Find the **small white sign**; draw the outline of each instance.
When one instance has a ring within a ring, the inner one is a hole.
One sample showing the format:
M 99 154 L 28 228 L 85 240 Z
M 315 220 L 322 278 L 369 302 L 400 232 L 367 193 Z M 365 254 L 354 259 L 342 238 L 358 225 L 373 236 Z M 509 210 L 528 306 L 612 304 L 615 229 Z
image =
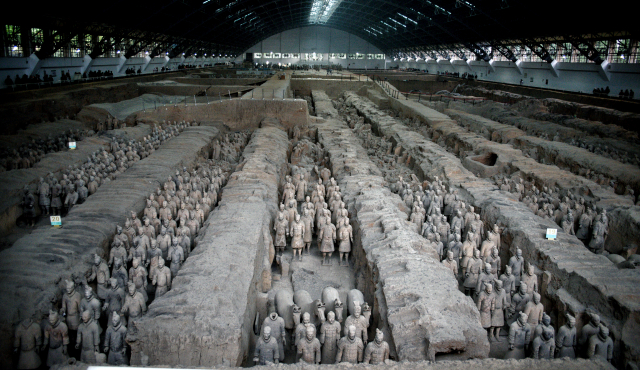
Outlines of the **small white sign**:
M 76 142 L 69 142 L 69 149 L 73 150 L 76 149 Z
M 52 226 L 57 227 L 61 227 L 61 216 L 57 215 L 59 216 L 50 216 L 50 221 Z
M 555 240 L 557 236 L 557 229 L 554 229 L 548 228 L 546 232 L 546 238 L 550 240 Z

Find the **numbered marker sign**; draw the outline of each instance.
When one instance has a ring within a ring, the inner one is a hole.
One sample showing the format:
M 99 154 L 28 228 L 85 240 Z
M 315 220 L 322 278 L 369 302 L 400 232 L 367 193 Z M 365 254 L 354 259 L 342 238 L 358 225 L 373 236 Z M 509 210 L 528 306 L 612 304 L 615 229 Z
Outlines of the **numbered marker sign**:
M 73 150 L 76 149 L 76 142 L 69 142 L 69 149 Z
M 546 238 L 550 240 L 555 240 L 557 236 L 557 229 L 554 229 L 548 228 L 546 232 Z
M 61 227 L 61 216 L 50 216 L 51 225 L 55 227 Z

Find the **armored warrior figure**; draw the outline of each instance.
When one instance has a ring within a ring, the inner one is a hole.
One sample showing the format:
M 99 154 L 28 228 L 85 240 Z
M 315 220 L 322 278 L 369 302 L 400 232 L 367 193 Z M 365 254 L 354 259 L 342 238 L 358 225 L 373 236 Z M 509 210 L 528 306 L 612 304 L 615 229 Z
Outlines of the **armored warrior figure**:
M 362 361 L 364 345 L 360 337 L 356 336 L 356 327 L 352 325 L 350 326 L 346 326 L 347 335 L 340 339 L 338 343 L 338 348 L 335 362 L 338 363 L 345 362 L 355 364 Z
M 340 340 L 340 330 L 341 332 L 340 324 L 335 319 L 335 313 L 331 310 L 327 315 L 327 320 L 322 325 L 320 331 L 320 336 L 319 340 L 322 345 L 322 364 L 333 364 L 336 358 L 338 341 Z
M 363 363 L 375 365 L 382 364 L 389 358 L 389 346 L 387 342 L 383 340 L 384 337 L 383 332 L 376 328 L 376 335 L 374 341 L 368 343 L 365 349 Z
M 263 330 L 262 336 L 257 341 L 253 359 L 254 363 L 261 365 L 267 365 L 271 363 L 279 364 L 280 354 L 279 346 L 275 338 L 271 337 L 271 329 L 268 325 Z

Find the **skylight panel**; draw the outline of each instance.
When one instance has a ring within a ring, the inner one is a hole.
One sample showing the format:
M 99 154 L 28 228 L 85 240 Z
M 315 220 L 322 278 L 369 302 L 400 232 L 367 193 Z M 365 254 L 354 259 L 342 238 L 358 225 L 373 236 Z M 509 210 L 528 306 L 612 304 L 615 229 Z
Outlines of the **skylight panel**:
M 331 17 L 333 13 L 342 1 L 343 0 L 314 0 L 312 5 L 310 14 L 309 18 L 309 22 L 313 24 L 323 24 L 327 22 Z

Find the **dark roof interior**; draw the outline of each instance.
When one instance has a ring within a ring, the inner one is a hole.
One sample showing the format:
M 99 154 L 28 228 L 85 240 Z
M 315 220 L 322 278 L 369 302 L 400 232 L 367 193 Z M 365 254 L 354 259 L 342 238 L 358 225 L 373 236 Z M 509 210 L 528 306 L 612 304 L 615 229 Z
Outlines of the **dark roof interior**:
M 326 23 L 316 23 L 348 32 L 363 38 L 387 53 L 407 48 L 451 45 L 486 44 L 499 40 L 520 40 L 540 37 L 591 34 L 595 33 L 632 30 L 631 9 L 626 7 L 627 2 L 608 4 L 568 0 L 553 1 L 483 0 L 342 0 Z M 87 2 L 78 0 L 68 1 L 63 0 L 49 4 L 44 13 L 28 14 L 28 21 L 36 27 L 41 22 L 53 22 L 59 27 L 109 26 L 138 32 L 159 34 L 210 43 L 232 53 L 240 53 L 263 39 L 288 29 L 311 25 L 310 14 L 314 0 L 148 0 L 130 1 L 120 0 Z

